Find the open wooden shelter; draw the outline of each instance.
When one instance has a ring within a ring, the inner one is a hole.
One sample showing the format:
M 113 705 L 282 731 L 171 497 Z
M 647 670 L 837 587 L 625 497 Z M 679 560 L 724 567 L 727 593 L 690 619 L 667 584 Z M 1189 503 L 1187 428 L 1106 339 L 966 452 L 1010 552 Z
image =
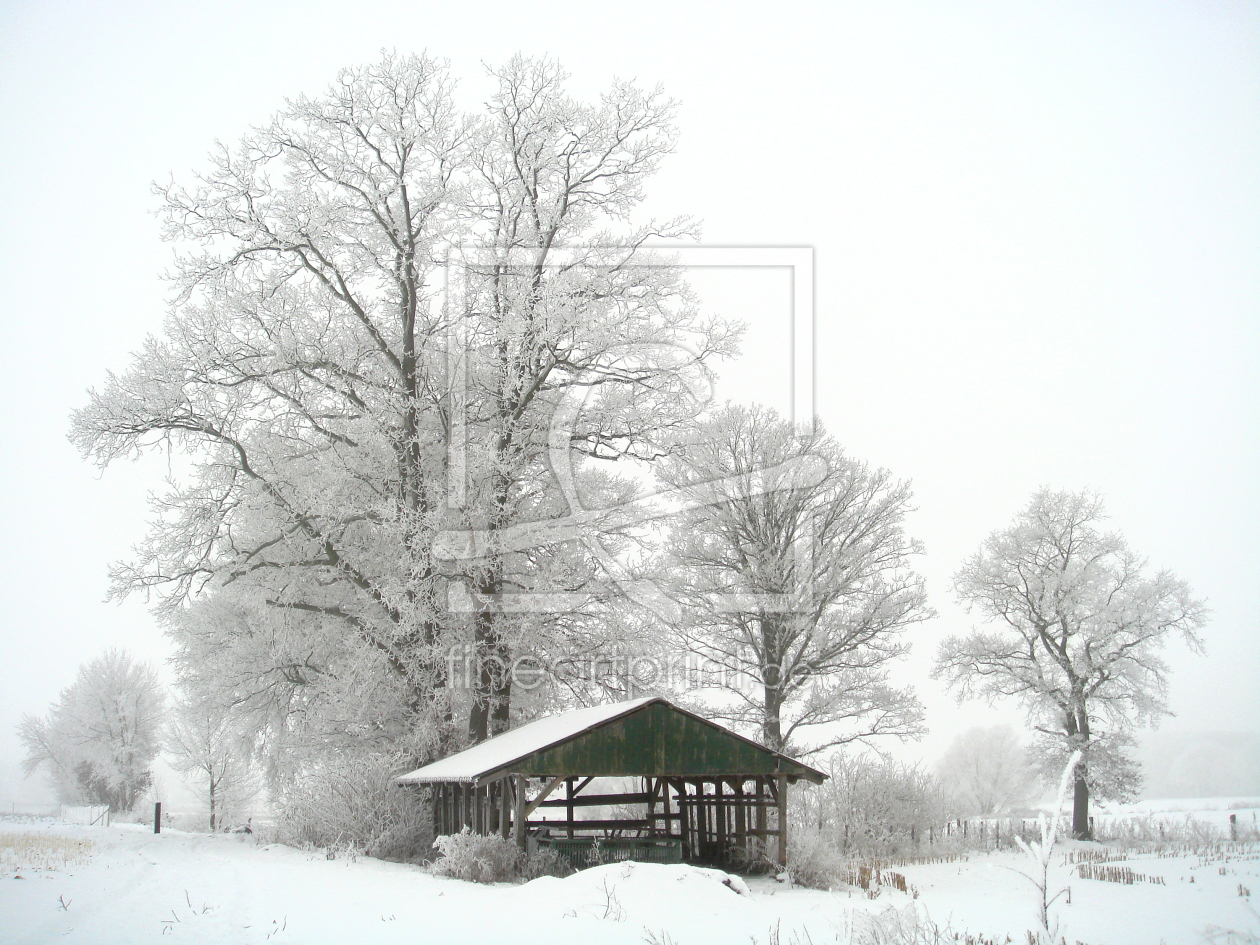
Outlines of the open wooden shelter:
M 776 838 L 779 863 L 786 863 L 788 832 L 788 786 L 801 778 L 820 784 L 826 775 L 656 696 L 625 702 L 579 709 L 535 721 L 397 778 L 399 784 L 429 787 L 432 793 L 434 825 L 438 835 L 457 833 L 465 826 L 475 833 L 513 836 L 523 848 L 529 835 L 561 848 L 595 844 L 619 847 L 626 858 L 720 861 L 750 852 L 751 840 Z M 637 790 L 597 793 L 604 778 L 636 779 Z M 588 808 L 612 808 L 613 815 L 589 819 Z

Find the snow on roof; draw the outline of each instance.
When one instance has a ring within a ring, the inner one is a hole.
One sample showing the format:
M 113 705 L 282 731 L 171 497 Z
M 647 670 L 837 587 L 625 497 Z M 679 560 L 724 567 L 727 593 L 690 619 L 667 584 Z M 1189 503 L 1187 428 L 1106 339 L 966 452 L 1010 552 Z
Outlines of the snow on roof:
M 627 714 L 653 701 L 666 701 L 656 697 L 645 697 L 639 699 L 578 709 L 534 721 L 497 736 L 470 748 L 399 777 L 397 783 L 403 784 L 476 781 L 480 776 L 496 771 L 532 753 L 573 737 L 599 725 Z

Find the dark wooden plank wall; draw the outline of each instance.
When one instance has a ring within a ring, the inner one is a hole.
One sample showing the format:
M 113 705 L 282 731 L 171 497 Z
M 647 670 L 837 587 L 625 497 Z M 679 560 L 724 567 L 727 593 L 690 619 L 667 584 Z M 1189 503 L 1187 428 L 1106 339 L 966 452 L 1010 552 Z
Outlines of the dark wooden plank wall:
M 779 824 L 778 787 L 775 778 L 766 776 L 723 778 L 644 778 L 644 791 L 590 796 L 580 793 L 592 779 L 566 778 L 563 797 L 544 800 L 539 808 L 564 808 L 565 821 L 545 821 L 546 826 L 562 830 L 570 838 L 578 831 L 629 831 L 635 833 L 682 838 L 688 859 L 715 861 L 750 855 L 749 838 L 759 838 L 764 842 L 780 836 Z M 508 835 L 514 802 L 510 777 L 479 787 L 465 782 L 433 785 L 434 830 L 439 835 L 457 833 L 465 826 L 476 833 Z M 640 820 L 574 820 L 577 807 L 630 803 L 647 804 L 647 816 Z M 527 827 L 542 826 L 542 821 L 527 823 Z
M 691 858 L 716 861 L 752 854 L 748 841 L 753 836 L 764 840 L 779 836 L 777 808 L 777 789 L 772 778 L 759 776 L 752 778 L 678 779 L 674 781 L 677 802 L 681 808 L 680 831 Z M 770 810 L 777 811 L 771 826 Z

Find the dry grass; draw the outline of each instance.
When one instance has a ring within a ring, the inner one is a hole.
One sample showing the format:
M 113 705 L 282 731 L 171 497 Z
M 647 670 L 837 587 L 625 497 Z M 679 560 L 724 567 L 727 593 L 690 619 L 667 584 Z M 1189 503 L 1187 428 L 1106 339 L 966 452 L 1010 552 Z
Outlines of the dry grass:
M 21 870 L 54 870 L 76 865 L 85 865 L 94 850 L 93 841 L 51 835 L 28 833 L 0 833 L 0 871 L 7 872 Z

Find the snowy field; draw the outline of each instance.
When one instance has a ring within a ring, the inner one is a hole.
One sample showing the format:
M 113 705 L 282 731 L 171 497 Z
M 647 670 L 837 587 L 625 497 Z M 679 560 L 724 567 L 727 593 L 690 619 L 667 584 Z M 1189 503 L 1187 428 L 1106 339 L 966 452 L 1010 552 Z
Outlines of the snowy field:
M 0 941 L 15 943 L 129 943 L 161 940 L 212 943 L 535 943 L 724 943 L 821 943 L 872 940 L 863 916 L 897 909 L 904 923 L 912 910 L 951 932 L 1023 940 L 1035 917 L 1033 885 L 1016 870 L 1029 868 L 1017 853 L 975 854 L 956 862 L 893 867 L 908 880 L 907 892 L 877 886 L 875 899 L 858 887 L 825 892 L 789 887 L 764 877 L 729 879 L 726 874 L 683 866 L 620 864 L 592 868 L 565 879 L 543 878 L 524 885 L 481 886 L 428 875 L 418 867 L 359 858 L 329 860 L 322 852 L 259 844 L 253 837 L 164 831 L 160 836 L 137 824 L 100 827 L 0 820 Z M 1260 935 L 1249 898 L 1238 891 L 1260 890 L 1260 847 L 1252 845 L 1223 858 L 1168 851 L 1098 864 L 1116 870 L 1127 867 L 1144 878 L 1130 884 L 1082 878 L 1067 860 L 1097 845 L 1064 844 L 1056 849 L 1050 887 L 1070 886 L 1070 895 L 1054 907 L 1068 945 L 1149 945 L 1232 941 L 1212 928 Z

